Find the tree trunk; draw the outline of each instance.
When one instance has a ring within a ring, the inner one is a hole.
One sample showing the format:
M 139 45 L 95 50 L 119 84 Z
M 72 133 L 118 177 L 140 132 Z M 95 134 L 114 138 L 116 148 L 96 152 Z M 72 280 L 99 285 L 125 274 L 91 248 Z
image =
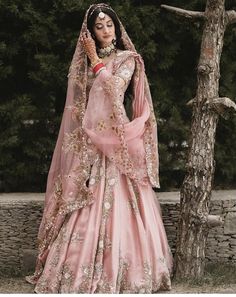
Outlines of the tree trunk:
M 216 126 L 218 119 L 218 115 L 206 102 L 218 97 L 219 81 L 220 74 L 219 69 L 220 58 L 222 50 L 225 27 L 225 19 L 224 0 L 219 0 L 215 1 L 207 1 L 206 12 L 206 19 L 202 38 L 201 51 L 198 67 L 198 85 L 195 104 L 193 104 L 193 108 L 190 149 L 187 166 L 187 172 L 180 193 L 180 205 L 181 213 L 178 232 L 176 256 L 176 277 L 202 276 L 204 271 L 205 255 L 205 248 L 208 230 L 207 219 L 209 211 L 208 207 L 210 200 L 214 170 L 214 150 Z
M 205 12 L 191 12 L 184 10 L 163 5 L 161 6 L 183 16 L 191 18 L 203 18 L 205 21 L 201 47 L 200 59 L 198 64 L 197 75 L 198 84 L 196 97 L 190 102 L 193 106 L 190 147 L 186 169 L 186 175 L 183 182 L 180 193 L 180 213 L 178 233 L 177 237 L 176 262 L 176 277 L 180 278 L 193 277 L 202 277 L 204 270 L 206 241 L 209 228 L 221 223 L 221 218 L 216 216 L 209 216 L 209 204 L 210 200 L 214 174 L 214 153 L 215 135 L 219 114 L 227 107 L 232 107 L 236 110 L 236 105 L 229 98 L 219 98 L 220 59 L 223 45 L 223 39 L 225 30 L 227 23 L 235 21 L 235 12 L 231 12 L 227 13 L 224 8 L 224 0 L 208 0 L 206 6 Z

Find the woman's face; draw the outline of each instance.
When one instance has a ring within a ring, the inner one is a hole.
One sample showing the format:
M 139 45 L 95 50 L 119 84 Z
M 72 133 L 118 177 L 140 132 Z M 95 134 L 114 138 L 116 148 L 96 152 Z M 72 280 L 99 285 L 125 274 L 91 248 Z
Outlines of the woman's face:
M 105 47 L 111 44 L 113 39 L 115 38 L 115 26 L 112 19 L 106 14 L 103 14 L 106 16 L 102 19 L 100 19 L 99 16 L 96 18 L 95 23 L 93 28 L 95 36 L 101 47 Z

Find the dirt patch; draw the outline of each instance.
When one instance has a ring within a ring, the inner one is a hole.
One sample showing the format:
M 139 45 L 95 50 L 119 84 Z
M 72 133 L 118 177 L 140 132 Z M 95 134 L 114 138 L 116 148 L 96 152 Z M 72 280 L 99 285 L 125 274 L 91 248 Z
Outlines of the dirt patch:
M 189 286 L 188 284 L 184 284 L 178 283 L 173 282 L 172 286 L 172 290 L 167 292 L 159 292 L 162 293 L 171 294 L 178 293 L 176 294 L 185 293 L 236 293 L 236 284 L 229 284 L 214 286 L 205 285 L 197 286 Z M 20 278 L 1 278 L 0 281 L 0 293 L 34 293 L 34 286 L 26 282 L 24 278 L 22 277 Z
M 18 277 L 20 278 L 1 278 L 0 281 L 0 293 L 34 293 L 34 286 L 26 282 L 24 278 L 22 277 Z
M 182 294 L 189 293 L 219 293 L 223 294 L 228 293 L 236 293 L 236 284 L 232 284 L 213 286 L 206 285 L 198 286 L 191 286 L 183 284 L 177 284 L 173 283 L 172 286 L 172 290 L 167 293 L 175 293 L 179 294 L 184 293 Z M 164 293 L 166 292 L 162 292 L 160 293 Z

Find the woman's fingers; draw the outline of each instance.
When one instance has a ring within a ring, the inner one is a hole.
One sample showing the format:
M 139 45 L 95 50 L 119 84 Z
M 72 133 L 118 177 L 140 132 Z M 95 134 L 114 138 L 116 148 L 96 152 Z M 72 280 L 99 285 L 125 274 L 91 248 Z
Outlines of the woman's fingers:
M 84 39 L 88 38 L 89 36 L 87 32 L 84 32 L 82 35 Z
M 82 33 L 80 39 L 82 44 L 84 48 L 84 50 L 90 59 L 95 55 L 96 51 L 95 43 L 89 31 L 87 31 Z
M 82 33 L 82 38 L 83 36 L 84 41 L 87 40 L 91 40 L 92 39 L 91 34 L 88 30 L 87 31 Z

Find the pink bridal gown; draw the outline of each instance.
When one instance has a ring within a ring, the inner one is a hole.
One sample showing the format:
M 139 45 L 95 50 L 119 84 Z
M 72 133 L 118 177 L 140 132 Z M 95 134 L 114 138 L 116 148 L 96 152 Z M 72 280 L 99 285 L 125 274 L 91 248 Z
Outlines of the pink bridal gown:
M 98 149 L 93 164 L 89 181 L 89 186 L 93 191 L 95 199 L 93 203 L 67 214 L 58 235 L 51 245 L 42 273 L 36 282 L 31 281 L 27 276 L 28 281 L 35 284 L 35 292 L 40 293 L 151 293 L 160 290 L 167 290 L 171 289 L 170 277 L 172 266 L 172 258 L 168 244 L 161 216 L 160 208 L 150 182 L 143 184 L 135 182 L 121 171 L 109 155 L 104 153 L 105 149 Z M 94 100 L 98 100 L 98 91 L 112 70 L 113 64 L 112 60 L 106 65 L 106 69 L 97 76 L 95 85 L 91 71 L 89 72 L 87 90 L 91 97 L 87 109 L 87 121 L 85 118 L 85 129 L 96 145 L 96 135 L 93 139 L 91 130 L 94 122 L 97 126 L 95 130 L 101 134 L 106 127 L 104 121 L 96 122 L 100 109 L 94 110 Z M 134 59 L 131 55 L 122 63 L 116 74 L 116 82 L 115 86 L 119 100 L 118 104 L 125 124 L 130 121 L 125 114 L 123 103 L 124 95 L 133 74 L 135 65 Z M 134 158 L 141 175 L 146 174 L 142 171 L 143 158 Z M 67 145 L 69 146 L 73 140 L 69 139 Z M 106 113 L 103 105 L 102 112 Z

